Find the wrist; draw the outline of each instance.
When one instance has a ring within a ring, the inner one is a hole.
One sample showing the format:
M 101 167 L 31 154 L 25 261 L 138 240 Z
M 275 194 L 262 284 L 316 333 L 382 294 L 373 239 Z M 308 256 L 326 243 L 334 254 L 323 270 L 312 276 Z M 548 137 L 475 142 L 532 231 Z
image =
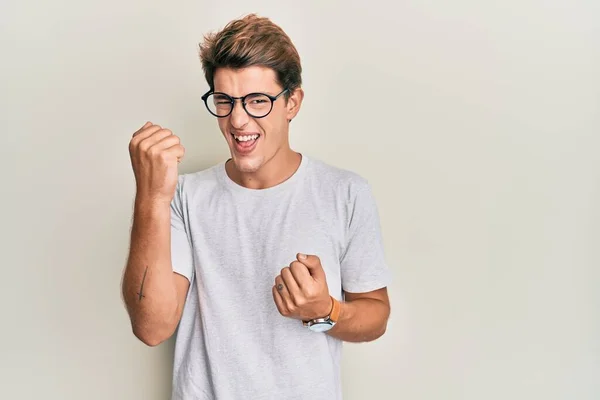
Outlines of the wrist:
M 156 196 L 144 195 L 138 193 L 135 198 L 135 208 L 140 211 L 147 212 L 162 211 L 166 209 L 170 209 L 171 199 L 161 198 Z
M 333 309 L 334 304 L 334 300 L 332 296 L 328 295 L 328 298 L 327 302 L 323 302 L 327 305 L 323 307 L 323 312 L 318 315 L 315 319 L 320 318 L 324 318 L 328 317 L 331 313 Z
M 151 223 L 151 221 L 166 221 L 170 220 L 171 214 L 170 203 L 168 202 L 155 199 L 140 197 L 136 197 L 134 209 L 134 223 L 137 227 L 141 222 Z
M 311 330 L 317 332 L 324 332 L 329 330 L 333 328 L 337 323 L 340 317 L 341 307 L 342 306 L 341 302 L 336 299 L 332 296 L 329 296 L 330 298 L 331 307 L 327 314 L 307 321 L 303 321 L 303 325 L 307 327 Z

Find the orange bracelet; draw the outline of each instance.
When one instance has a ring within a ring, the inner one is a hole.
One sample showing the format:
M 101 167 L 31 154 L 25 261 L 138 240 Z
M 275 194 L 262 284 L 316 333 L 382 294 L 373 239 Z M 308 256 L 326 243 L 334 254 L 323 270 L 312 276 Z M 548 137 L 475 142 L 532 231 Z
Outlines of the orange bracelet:
M 341 307 L 341 305 L 339 301 L 332 296 L 330 296 L 332 300 L 333 304 L 332 309 L 330 313 L 329 318 L 332 322 L 337 323 L 339 318 Z

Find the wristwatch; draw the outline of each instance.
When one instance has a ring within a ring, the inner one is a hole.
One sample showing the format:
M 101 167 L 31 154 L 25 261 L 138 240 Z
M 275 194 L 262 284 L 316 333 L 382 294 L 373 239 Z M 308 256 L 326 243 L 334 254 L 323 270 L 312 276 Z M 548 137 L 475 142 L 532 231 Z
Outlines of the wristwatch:
M 303 321 L 303 325 L 309 329 L 314 332 L 324 332 L 330 330 L 338 321 L 341 306 L 339 301 L 331 296 L 332 302 L 332 308 L 329 315 L 325 317 L 321 318 L 314 319 L 306 321 Z

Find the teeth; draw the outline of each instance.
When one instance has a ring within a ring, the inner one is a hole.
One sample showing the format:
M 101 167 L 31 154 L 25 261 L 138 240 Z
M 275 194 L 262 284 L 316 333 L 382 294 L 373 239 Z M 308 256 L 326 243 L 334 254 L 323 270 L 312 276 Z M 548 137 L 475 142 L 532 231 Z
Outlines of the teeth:
M 256 135 L 240 136 L 234 135 L 235 138 L 239 141 L 243 142 L 252 140 L 256 140 L 259 136 L 260 135 Z

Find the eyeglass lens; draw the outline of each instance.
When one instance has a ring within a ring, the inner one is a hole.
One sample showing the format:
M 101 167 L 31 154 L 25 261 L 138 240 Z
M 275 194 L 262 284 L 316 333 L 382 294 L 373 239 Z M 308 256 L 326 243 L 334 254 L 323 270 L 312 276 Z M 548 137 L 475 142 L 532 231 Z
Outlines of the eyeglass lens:
M 272 102 L 270 98 L 263 94 L 251 94 L 245 98 L 244 105 L 245 109 L 251 116 L 258 117 L 262 117 L 266 115 L 270 112 L 272 106 Z M 213 93 L 206 98 L 206 103 L 208 106 L 210 111 L 217 116 L 226 116 L 231 113 L 234 104 L 232 98 L 224 94 L 217 93 Z

